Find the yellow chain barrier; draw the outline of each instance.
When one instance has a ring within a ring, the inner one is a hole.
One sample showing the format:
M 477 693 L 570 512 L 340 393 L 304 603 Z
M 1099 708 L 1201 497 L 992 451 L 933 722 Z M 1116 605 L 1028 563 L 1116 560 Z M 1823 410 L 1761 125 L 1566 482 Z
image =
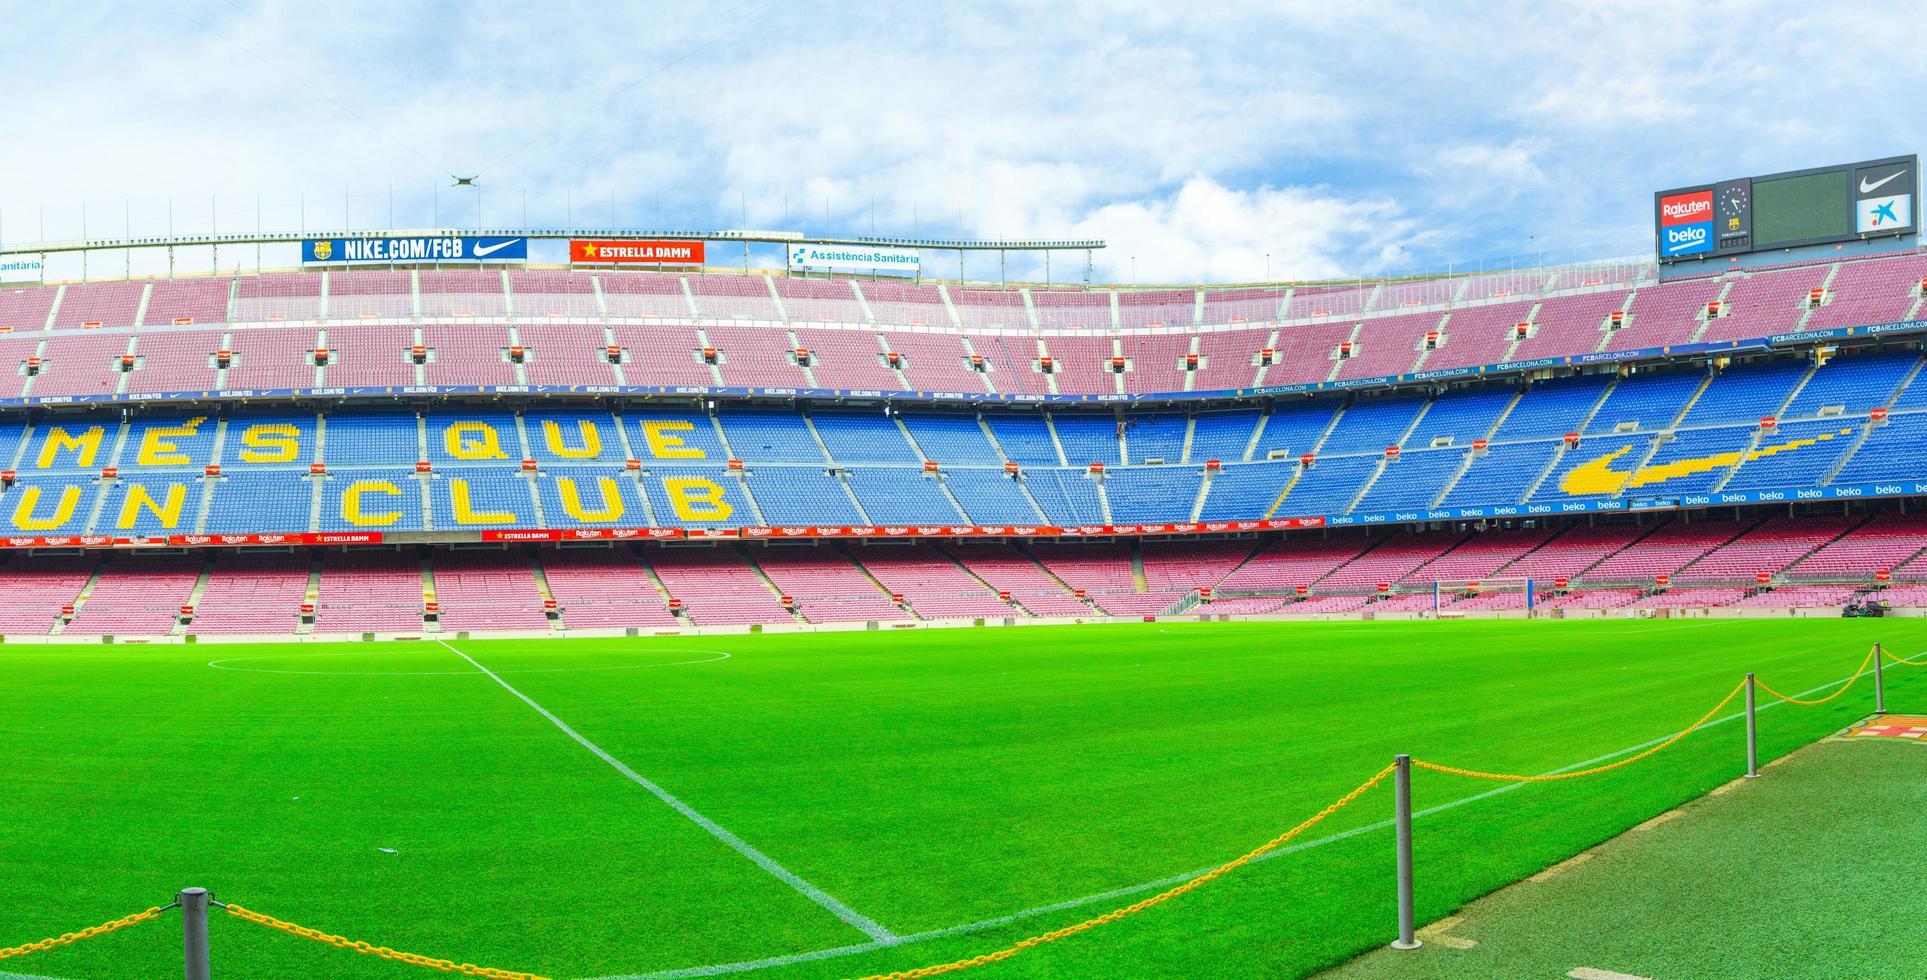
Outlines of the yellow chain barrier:
M 1434 771 L 1475 778 L 1515 782 L 1539 782 L 1572 779 L 1608 771 L 1630 765 L 1649 757 L 1671 746 L 1708 722 L 1743 690 L 1746 682 L 1742 681 L 1712 708 L 1691 725 L 1664 741 L 1638 754 L 1619 761 L 1576 771 L 1542 775 L 1507 774 L 1465 769 L 1414 759 L 1411 765 Z
M 9 947 L 0 947 L 0 960 L 21 956 L 89 939 L 156 918 L 172 906 L 156 906 L 127 916 L 77 931 L 19 946 Z
M 302 938 L 367 955 L 451 973 L 502 980 L 548 980 L 535 974 L 496 969 L 415 954 L 378 946 L 286 922 L 230 903 L 224 908 L 232 916 Z
M 1009 959 L 1026 950 L 1078 934 L 1135 914 L 1187 893 L 1262 856 L 1293 839 L 1346 806 L 1384 780 L 1395 768 L 1388 765 L 1364 782 L 1303 822 L 1242 856 L 1192 878 L 1164 892 L 1073 925 L 1029 937 L 1003 949 L 961 960 L 909 970 L 869 976 L 862 980 L 911 980 L 954 972 Z
M 1927 666 L 1927 660 L 1918 660 L 1903 658 L 1895 655 L 1881 647 L 1881 652 L 1888 661 L 1907 666 Z
M 1755 682 L 1761 690 L 1784 702 L 1808 706 L 1824 704 L 1839 697 L 1852 688 L 1872 661 L 1878 648 L 1868 650 L 1868 654 L 1845 685 L 1831 695 L 1824 698 L 1809 700 L 1802 700 L 1781 694 L 1756 678 Z

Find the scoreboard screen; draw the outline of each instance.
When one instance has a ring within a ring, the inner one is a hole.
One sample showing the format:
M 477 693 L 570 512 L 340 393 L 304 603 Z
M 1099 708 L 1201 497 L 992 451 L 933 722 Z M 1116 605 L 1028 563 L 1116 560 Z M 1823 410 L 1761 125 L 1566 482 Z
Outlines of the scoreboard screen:
M 1851 236 L 1851 214 L 1844 202 L 1850 201 L 1850 172 L 1843 169 L 1803 175 L 1753 179 L 1754 248 L 1769 248 L 1778 243 L 1834 239 Z
M 1919 181 L 1917 156 L 1905 156 L 1684 187 L 1655 193 L 1656 245 L 1659 260 L 1664 263 L 1810 245 L 1916 234 L 1919 230 L 1914 211 Z

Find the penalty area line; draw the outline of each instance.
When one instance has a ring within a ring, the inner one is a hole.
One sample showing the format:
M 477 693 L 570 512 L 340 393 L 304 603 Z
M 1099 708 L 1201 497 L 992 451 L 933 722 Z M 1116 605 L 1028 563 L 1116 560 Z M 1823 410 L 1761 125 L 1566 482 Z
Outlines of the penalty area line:
M 757 959 L 644 973 L 604 976 L 593 980 L 672 980 L 754 971 L 867 953 L 883 949 L 990 930 L 1043 915 L 1175 886 L 1214 869 L 1201 869 L 1027 909 L 984 920 L 894 937 L 890 939 Z M 1270 851 L 1250 862 L 1257 864 L 1395 826 L 1393 820 L 1386 819 Z M 1515 782 L 1415 811 L 1414 820 L 1515 791 L 1533 784 Z M 1675 736 L 1667 735 L 1538 774 L 1552 776 L 1600 764 L 1651 747 Z M 1802 698 L 1848 683 L 1873 671 L 1871 667 L 1847 678 L 1828 682 L 1793 695 Z M 1699 731 L 1744 718 L 1742 710 L 1707 722 Z M 1775 701 L 1759 705 L 1755 713 L 1786 703 Z M 1918 663 L 1926 653 L 1907 659 L 1908 663 Z
M 711 835 L 802 895 L 830 912 L 842 921 L 868 935 L 879 945 L 894 944 L 899 938 L 880 924 L 852 909 L 820 888 L 797 875 L 758 849 L 630 767 L 578 732 L 558 717 L 473 658 L 439 638 L 438 643 L 461 658 L 533 709 L 561 731 L 626 778 L 643 788 Z

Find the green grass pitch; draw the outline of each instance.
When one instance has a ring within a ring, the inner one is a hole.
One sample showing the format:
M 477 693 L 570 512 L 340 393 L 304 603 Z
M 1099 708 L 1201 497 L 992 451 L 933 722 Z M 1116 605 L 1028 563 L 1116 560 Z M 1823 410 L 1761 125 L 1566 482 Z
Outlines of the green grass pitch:
M 837 977 L 914 967 L 988 951 L 1152 894 L 1151 884 L 1220 864 L 1302 820 L 1404 752 L 1448 764 L 1506 771 L 1549 772 L 1641 746 L 1698 718 L 1749 670 L 1789 695 L 1847 679 L 1874 640 L 1907 657 L 1927 650 L 1927 620 L 1788 620 L 1175 624 L 612 640 L 464 641 L 349 645 L 1 646 L 0 781 L 0 946 L 26 942 L 161 903 L 187 884 L 287 920 L 402 950 L 557 977 L 708 975 L 725 965 L 774 960 L 739 976 Z M 1390 939 L 1394 916 L 1389 786 L 1308 832 L 1297 848 L 1134 917 L 982 969 L 984 977 L 1290 975 L 1316 971 Z M 1419 921 L 1426 922 L 1733 778 L 1744 764 L 1738 698 L 1715 724 L 1649 760 L 1605 775 L 1515 788 L 1427 772 L 1415 773 Z M 215 971 L 229 977 L 399 977 L 420 972 L 216 916 Z M 177 917 L 1 964 L 0 971 L 66 978 L 177 975 Z M 1825 707 L 1776 706 L 1761 714 L 1762 756 L 1775 758 L 1871 712 L 1867 682 Z M 1927 669 L 1887 671 L 1889 708 L 1927 710 Z M 559 721 L 689 809 L 679 810 L 566 734 Z

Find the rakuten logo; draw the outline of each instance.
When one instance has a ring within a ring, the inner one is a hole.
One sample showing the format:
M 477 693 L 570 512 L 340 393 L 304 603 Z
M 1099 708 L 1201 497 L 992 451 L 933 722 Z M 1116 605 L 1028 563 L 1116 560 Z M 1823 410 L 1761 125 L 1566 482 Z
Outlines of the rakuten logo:
M 1672 225 L 1711 219 L 1713 211 L 1712 194 L 1710 190 L 1663 198 L 1660 202 L 1660 224 L 1665 225 Z

